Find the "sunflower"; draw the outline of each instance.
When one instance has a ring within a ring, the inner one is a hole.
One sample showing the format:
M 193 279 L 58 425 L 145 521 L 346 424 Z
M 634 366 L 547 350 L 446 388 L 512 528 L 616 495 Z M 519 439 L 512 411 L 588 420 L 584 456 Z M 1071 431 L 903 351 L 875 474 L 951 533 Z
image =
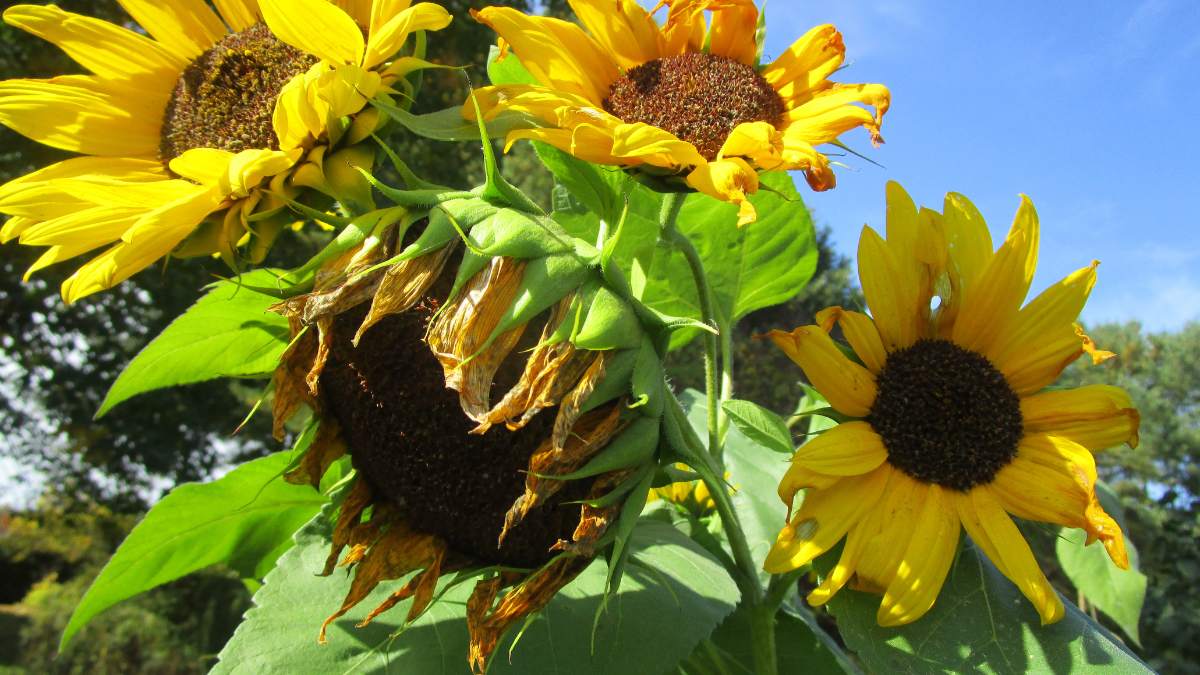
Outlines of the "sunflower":
M 487 120 L 506 112 L 528 116 L 534 128 L 518 128 L 507 135 L 509 145 L 520 139 L 541 141 L 590 162 L 638 169 L 637 174 L 666 178 L 667 189 L 692 189 L 739 205 L 741 225 L 757 217 L 746 195 L 758 190 L 758 171 L 803 170 L 813 190 L 828 190 L 836 184 L 828 157 L 815 148 L 855 128 L 866 127 L 876 145 L 882 142 L 879 128 L 891 98 L 886 87 L 876 84 L 838 84 L 826 79 L 843 64 L 845 49 L 841 34 L 831 25 L 816 26 L 771 63 L 761 66 L 756 36 L 760 15 L 752 0 L 661 0 L 670 10 L 662 27 L 636 0 L 569 0 L 583 27 L 554 18 L 525 15 L 511 8 L 489 7 L 472 14 L 497 32 L 537 82 L 481 88 L 475 95 Z M 464 107 L 467 116 L 475 114 L 473 106 Z
M 1064 368 L 1086 351 L 1097 364 L 1114 355 L 1097 349 L 1075 322 L 1096 280 L 1096 263 L 1074 272 L 1022 307 L 1036 267 L 1039 227 L 1033 204 L 1024 197 L 1006 241 L 994 252 L 986 223 L 968 200 L 958 194 L 947 195 L 943 214 L 916 206 L 899 184 L 888 184 L 887 239 L 865 227 L 859 246 L 859 272 L 871 316 L 833 306 L 817 315 L 818 324 L 769 335 L 800 367 L 836 410 L 851 419 L 799 447 L 778 491 L 790 509 L 797 491 L 808 489 L 801 506 L 781 531 L 764 567 L 774 573 L 797 569 L 845 539 L 841 557 L 808 601 L 823 604 L 845 584 L 884 595 L 876 620 L 890 627 L 918 620 L 933 605 L 954 558 L 961 529 L 1035 606 L 1044 624 L 1060 620 L 1065 609 L 1011 517 L 1084 529 L 1089 543 L 1100 540 L 1117 566 L 1128 567 L 1122 531 L 1096 500 L 1096 464 L 1091 452 L 1124 443 L 1136 447 L 1139 418 L 1127 394 L 1117 387 L 1094 385 L 1071 389 L 1048 389 Z M 835 325 L 840 327 L 856 359 L 849 358 L 829 336 Z
M 312 291 L 281 303 L 275 310 L 289 318 L 295 337 L 276 372 L 274 412 L 277 436 L 303 404 L 320 419 L 313 443 L 288 479 L 317 485 L 332 462 L 348 453 L 357 473 L 336 522 L 326 576 L 339 565 L 354 567 L 354 581 L 345 602 L 325 623 L 320 634 L 385 581 L 411 577 L 363 620 L 364 624 L 406 598 L 413 598 L 407 620 L 414 620 L 430 605 L 440 575 L 465 570 L 481 576 L 467 607 L 471 665 L 481 673 L 500 638 L 513 623 L 542 608 L 615 537 L 608 528 L 627 509 L 640 514 L 654 471 L 662 399 L 653 395 L 632 406 L 634 363 L 661 378 L 661 364 L 630 307 L 589 281 L 588 267 L 578 261 L 580 242 L 562 249 L 569 237 L 547 219 L 524 218 L 524 224 L 554 234 L 549 250 L 531 244 L 536 235 L 481 200 L 470 199 L 426 215 L 397 208 L 380 211 L 368 240 L 321 266 Z M 516 241 L 520 254 L 489 256 L 459 246 L 458 227 L 468 228 L 470 240 L 497 251 Z
M 251 263 L 258 263 L 289 218 L 284 207 L 304 186 L 320 188 L 342 202 L 363 198 L 363 183 L 348 165 L 371 165 L 374 151 L 359 143 L 376 130 L 378 114 L 362 114 L 368 98 L 382 92 L 416 66 L 411 58 L 391 61 L 413 31 L 442 29 L 451 19 L 444 9 L 429 2 L 410 6 L 409 0 L 344 1 L 333 5 L 325 0 L 217 0 L 218 15 L 202 0 L 119 0 L 122 6 L 147 34 L 50 6 L 16 5 L 4 11 L 5 22 L 58 45 L 91 74 L 61 76 L 45 80 L 17 79 L 0 82 L 0 123 L 44 145 L 81 154 L 0 186 L 0 212 L 12 216 L 0 232 L 0 241 L 51 247 L 31 266 L 27 276 L 46 266 L 107 247 L 65 281 L 61 291 L 67 303 L 111 287 L 171 253 L 182 256 L 218 253 L 235 265 L 235 249 L 244 248 Z

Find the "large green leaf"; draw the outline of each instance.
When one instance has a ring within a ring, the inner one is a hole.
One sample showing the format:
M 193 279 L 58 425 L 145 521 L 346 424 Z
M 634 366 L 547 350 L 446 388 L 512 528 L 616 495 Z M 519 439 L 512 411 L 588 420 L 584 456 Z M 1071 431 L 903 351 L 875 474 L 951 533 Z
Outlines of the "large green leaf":
M 843 589 L 830 604 L 847 647 L 855 651 L 870 673 L 933 673 L 958 672 L 1014 674 L 1021 673 L 1145 673 L 1151 672 L 1114 637 L 1066 602 L 1066 616 L 1058 623 L 1042 627 L 1033 606 L 973 546 L 965 546 L 951 571 L 935 605 L 921 620 L 901 628 L 882 628 L 875 623 L 880 597 Z
M 758 221 L 738 229 L 736 207 L 699 194 L 688 197 L 679 216 L 678 229 L 692 240 L 702 259 L 714 294 L 718 318 L 722 325 L 729 325 L 753 311 L 785 302 L 802 291 L 816 269 L 817 253 L 814 230 L 810 215 L 788 173 L 773 173 L 762 176 L 762 189 L 750 199 L 758 211 Z M 652 308 L 667 315 L 700 318 L 698 296 L 686 261 L 681 252 L 660 248 L 656 250 L 642 300 Z
M 177 487 L 153 507 L 119 547 L 75 609 L 63 634 L 62 647 L 97 614 L 124 600 L 214 564 L 227 564 L 249 579 L 262 576 L 287 547 L 297 529 L 313 517 L 327 500 L 321 493 L 308 486 L 293 485 L 280 478 L 292 459 L 292 453 L 281 452 L 244 464 L 217 481 L 204 484 L 187 484 Z
M 234 280 L 217 282 L 206 295 L 173 322 L 135 357 L 113 384 L 97 412 L 99 418 L 118 404 L 136 395 L 162 388 L 195 383 L 222 377 L 242 377 L 263 375 L 273 370 L 291 335 L 285 317 L 266 311 L 281 298 L 253 289 L 273 287 L 276 277 L 270 270 L 257 270 Z
M 724 675 L 754 675 L 750 617 L 746 608 L 742 607 L 724 621 L 711 637 L 694 652 L 682 669 L 687 675 L 706 675 L 710 673 L 720 673 Z M 836 658 L 801 619 L 780 612 L 776 617 L 775 638 L 778 672 L 783 674 L 804 673 L 825 674 L 838 673 L 842 670 Z
M 609 599 L 607 612 L 592 629 L 606 581 L 606 565 L 598 560 L 555 597 L 543 613 L 531 622 L 514 649 L 512 633 L 502 640 L 489 671 L 493 675 L 508 673 L 662 673 L 675 666 L 734 609 L 740 594 L 720 564 L 671 525 L 644 519 L 633 534 L 631 554 L 620 590 Z M 285 554 L 258 594 L 246 618 L 220 656 L 213 674 L 328 673 L 395 673 L 467 675 L 467 637 L 464 608 L 472 582 L 453 587 L 414 624 L 399 633 L 409 602 L 401 603 L 365 628 L 355 628 L 356 617 L 334 622 L 327 645 L 316 644 L 317 631 L 324 618 L 340 606 L 351 581 L 343 572 L 324 579 L 313 574 L 323 566 L 328 550 L 329 525 L 324 513 L 300 531 L 295 548 Z M 401 584 L 383 584 L 351 614 L 361 617 Z
M 1096 543 L 1085 547 L 1086 535 L 1081 529 L 1063 529 L 1056 541 L 1056 554 L 1064 572 L 1078 591 L 1102 612 L 1114 620 L 1132 641 L 1140 644 L 1139 623 L 1147 587 L 1147 577 L 1139 571 L 1139 555 L 1133 543 L 1127 535 L 1125 541 L 1131 568 L 1123 571 L 1113 563 L 1103 546 Z M 1106 484 L 1098 483 L 1096 489 L 1104 507 L 1127 532 L 1119 499 Z

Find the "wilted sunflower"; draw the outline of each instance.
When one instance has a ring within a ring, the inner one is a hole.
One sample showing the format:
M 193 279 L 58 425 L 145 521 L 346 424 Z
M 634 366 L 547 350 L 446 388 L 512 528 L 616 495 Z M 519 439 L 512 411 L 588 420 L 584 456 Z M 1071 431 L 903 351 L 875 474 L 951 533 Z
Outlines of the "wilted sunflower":
M 813 28 L 770 64 L 761 65 L 756 33 L 761 18 L 753 0 L 661 0 L 670 10 L 662 27 L 636 0 L 569 0 L 585 30 L 572 23 L 553 18 L 526 15 L 506 7 L 489 7 L 472 14 L 497 32 L 538 83 L 485 87 L 476 96 L 488 120 L 506 111 L 530 116 L 538 128 L 518 128 L 507 135 L 509 144 L 521 139 L 542 141 L 590 162 L 624 167 L 663 177 L 679 176 L 687 187 L 740 206 L 740 224 L 754 221 L 756 214 L 746 195 L 758 191 L 758 170 L 803 170 L 814 190 L 831 189 L 836 182 L 827 157 L 815 148 L 859 126 L 868 129 L 875 144 L 881 143 L 880 125 L 891 98 L 886 87 L 876 84 L 837 84 L 826 79 L 843 64 L 845 49 L 841 35 L 831 24 Z M 472 116 L 473 105 L 463 109 Z
M 313 444 L 290 479 L 316 484 L 334 460 L 348 452 L 358 474 L 339 512 L 325 575 L 339 564 L 356 568 L 352 589 L 325 627 L 360 603 L 379 583 L 415 574 L 364 622 L 411 596 L 410 621 L 429 607 L 439 576 L 451 571 L 498 568 L 480 580 L 467 606 L 471 663 L 479 672 L 508 626 L 542 607 L 615 538 L 609 527 L 625 508 L 640 514 L 653 474 L 663 400 L 656 395 L 642 398 L 632 380 L 633 367 L 661 381 L 661 363 L 631 307 L 599 284 L 590 263 L 596 252 L 543 220 L 502 212 L 476 199 L 433 210 L 427 221 L 401 208 L 382 211 L 368 241 L 322 266 L 313 292 L 282 303 L 276 310 L 288 316 L 297 335 L 274 378 L 277 433 L 303 402 L 316 410 L 321 423 Z M 468 228 L 473 247 L 459 247 L 458 227 Z
M 888 185 L 887 240 L 865 227 L 859 246 L 859 272 L 871 316 L 833 306 L 818 315 L 818 325 L 769 334 L 840 413 L 860 420 L 843 423 L 799 448 L 778 492 L 789 508 L 798 490 L 808 489 L 801 506 L 781 532 L 764 566 L 774 574 L 801 567 L 845 538 L 841 559 L 808 599 L 816 605 L 825 602 L 845 584 L 884 594 L 876 619 L 887 627 L 919 619 L 934 603 L 956 553 L 961 528 L 1035 606 L 1044 624 L 1058 621 L 1065 611 L 1058 595 L 1043 574 L 1011 516 L 1086 530 L 1088 543 L 1100 540 L 1117 566 L 1128 567 L 1123 533 L 1097 500 L 1094 451 L 1137 440 L 1139 417 L 1127 394 L 1117 387 L 1094 385 L 1067 390 L 1046 390 L 1068 364 L 1087 351 L 1097 364 L 1113 355 L 1098 350 L 1075 323 L 1096 280 L 1096 263 L 1076 271 L 1022 307 L 1035 271 L 1040 226 L 1030 200 L 1024 198 L 1005 242 L 994 253 L 987 225 L 969 200 L 953 193 L 946 197 L 944 214 L 916 207 L 900 185 Z M 847 358 L 828 334 L 838 324 L 859 362 Z
M 62 284 L 67 303 L 113 286 L 170 253 L 182 256 L 220 253 L 232 266 L 238 246 L 257 264 L 289 218 L 284 207 L 306 185 L 343 201 L 361 198 L 362 181 L 350 165 L 370 167 L 374 151 L 359 143 L 375 131 L 380 117 L 362 112 L 368 98 L 384 92 L 417 65 L 412 58 L 390 62 L 413 31 L 442 29 L 451 19 L 444 9 L 429 2 L 410 6 L 409 0 L 342 1 L 348 12 L 325 0 L 216 0 L 220 16 L 199 0 L 120 0 L 120 4 L 150 35 L 50 6 L 16 5 L 4 11 L 5 22 L 56 44 L 92 74 L 60 76 L 46 80 L 17 79 L 0 82 L 0 122 L 37 142 L 84 155 L 49 166 L 0 187 L 0 212 L 12 216 L 0 232 L 0 241 L 50 247 L 28 272 L 108 246 Z

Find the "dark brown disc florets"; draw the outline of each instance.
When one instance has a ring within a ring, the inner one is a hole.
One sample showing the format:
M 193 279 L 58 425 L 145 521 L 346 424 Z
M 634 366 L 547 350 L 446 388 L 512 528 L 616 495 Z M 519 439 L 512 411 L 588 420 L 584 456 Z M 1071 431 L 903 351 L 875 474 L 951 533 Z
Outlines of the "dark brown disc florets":
M 436 308 L 431 300 L 407 312 L 388 316 L 364 333 L 357 349 L 350 344 L 367 307 L 337 317 L 331 355 L 320 378 L 322 400 L 339 423 L 359 475 L 368 482 L 376 496 L 397 504 L 414 529 L 441 537 L 455 551 L 482 562 L 532 568 L 547 562 L 554 555 L 549 549 L 560 540 L 570 540 L 580 518 L 580 504 L 567 504 L 587 497 L 588 481 L 573 481 L 532 511 L 496 546 L 507 512 L 524 489 L 530 457 L 551 433 L 556 411 L 545 410 L 519 431 L 510 432 L 500 427 L 478 436 L 469 433 L 476 425 L 463 414 L 457 393 L 446 388 L 441 365 L 424 342 L 427 321 Z
M 877 378 L 878 394 L 867 420 L 883 439 L 890 464 L 918 480 L 962 491 L 990 482 L 1016 455 L 1023 428 L 1020 400 L 1000 371 L 985 357 L 946 340 L 921 340 L 910 347 L 891 354 Z
M 227 35 L 188 66 L 178 80 L 165 112 L 161 134 L 160 156 L 165 163 L 194 148 L 213 148 L 236 152 L 253 148 L 279 149 L 279 142 L 272 123 L 276 100 L 285 84 L 317 62 L 317 58 L 278 40 L 265 25 L 260 23 L 240 32 Z
M 714 159 L 733 129 L 741 123 L 763 121 L 778 126 L 786 109 L 779 95 L 753 67 L 728 58 L 702 53 L 688 53 L 651 61 L 631 69 L 613 84 L 602 106 L 610 113 L 628 123 L 641 122 L 661 128 L 694 145 L 705 158 Z

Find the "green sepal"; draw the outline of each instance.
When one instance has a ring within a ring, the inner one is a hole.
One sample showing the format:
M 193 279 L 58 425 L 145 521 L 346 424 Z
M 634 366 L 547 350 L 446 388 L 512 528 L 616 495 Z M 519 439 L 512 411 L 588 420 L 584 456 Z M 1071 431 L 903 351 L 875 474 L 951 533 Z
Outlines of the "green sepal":
M 575 250 L 575 240 L 550 218 L 538 217 L 513 209 L 499 209 L 490 217 L 477 224 L 471 231 L 471 235 L 483 254 L 521 259 L 528 259 L 568 253 Z
M 648 476 L 652 476 L 655 468 L 653 465 L 645 465 L 631 476 L 619 484 L 609 492 L 597 498 L 587 499 L 571 503 L 579 503 L 586 504 L 595 508 L 605 508 L 617 504 L 641 482 Z
M 610 354 L 606 363 L 604 376 L 596 386 L 582 408 L 582 412 L 588 412 L 612 400 L 630 393 L 630 381 L 633 373 L 634 365 L 639 353 L 639 349 L 622 349 Z M 555 340 L 556 335 L 551 337 L 551 341 L 560 341 L 566 337 Z
M 572 256 L 552 256 L 527 261 L 515 298 L 487 341 L 486 346 L 505 332 L 530 321 L 584 283 L 588 277 L 589 269 Z
M 666 388 L 664 367 L 659 353 L 649 339 L 643 339 L 636 358 L 630 382 L 633 401 L 630 407 L 641 407 L 645 415 L 657 418 L 662 417 L 667 398 L 670 394 Z
M 660 419 L 641 417 L 633 422 L 582 468 L 567 474 L 541 477 L 559 480 L 573 480 L 587 478 L 644 464 L 651 460 L 658 446 Z
M 571 339 L 577 347 L 599 351 L 638 347 L 641 341 L 642 326 L 633 307 L 614 292 L 605 286 L 600 286 L 592 296 L 586 317 L 579 330 Z
M 620 586 L 628 556 L 628 543 L 637 522 L 646 504 L 650 487 L 654 474 L 653 467 L 646 467 L 639 476 L 637 483 L 622 507 L 616 526 L 616 536 L 609 559 L 609 571 L 606 589 L 606 597 L 616 592 Z

